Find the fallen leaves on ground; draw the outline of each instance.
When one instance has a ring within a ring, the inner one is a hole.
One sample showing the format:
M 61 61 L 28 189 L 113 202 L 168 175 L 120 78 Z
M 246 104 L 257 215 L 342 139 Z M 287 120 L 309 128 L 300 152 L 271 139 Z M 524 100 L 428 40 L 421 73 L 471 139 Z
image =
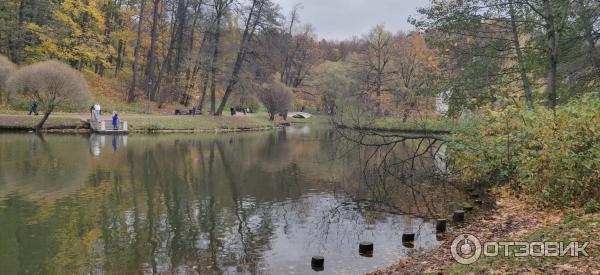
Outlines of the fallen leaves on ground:
M 552 238 L 562 238 L 549 240 L 577 240 L 582 241 L 589 240 L 588 253 L 594 254 L 589 257 L 563 258 L 559 260 L 566 263 L 555 263 L 554 259 L 542 258 L 528 258 L 535 263 L 525 262 L 514 267 L 497 260 L 493 265 L 477 265 L 478 272 L 459 272 L 457 273 L 490 274 L 546 274 L 550 273 L 561 274 L 599 274 L 600 262 L 597 253 L 600 246 L 600 230 L 597 221 L 600 215 L 587 216 L 585 225 L 591 227 L 584 230 L 576 227 L 568 228 L 561 221 L 565 216 L 565 211 L 545 208 L 532 199 L 522 195 L 518 195 L 505 188 L 499 188 L 491 191 L 492 197 L 496 198 L 496 204 L 494 208 L 471 218 L 463 228 L 455 228 L 452 233 L 448 233 L 444 241 L 438 249 L 430 251 L 414 254 L 387 268 L 369 274 L 376 275 L 399 274 L 417 274 L 421 273 L 438 274 L 444 274 L 456 272 L 451 270 L 460 265 L 451 257 L 450 246 L 455 236 L 466 233 L 475 235 L 482 243 L 488 241 L 525 241 L 533 232 L 540 232 L 540 229 L 558 229 L 553 233 L 560 232 L 558 236 L 552 234 Z M 539 236 L 545 239 L 545 235 Z

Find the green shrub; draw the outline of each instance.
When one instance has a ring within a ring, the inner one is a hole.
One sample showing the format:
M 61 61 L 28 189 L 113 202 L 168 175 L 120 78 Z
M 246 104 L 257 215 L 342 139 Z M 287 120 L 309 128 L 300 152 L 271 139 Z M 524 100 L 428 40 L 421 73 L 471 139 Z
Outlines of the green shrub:
M 556 108 L 555 113 L 543 107 L 533 110 L 507 105 L 500 110 L 485 108 L 478 119 L 473 119 L 454 131 L 449 147 L 449 155 L 453 161 L 455 171 L 460 171 L 463 180 L 470 182 L 490 182 L 498 184 L 509 184 L 514 190 L 520 190 L 538 197 L 543 203 L 564 206 L 580 206 L 589 199 L 600 195 L 600 99 L 594 95 L 588 95 Z
M 590 199 L 584 206 L 584 210 L 586 214 L 589 214 L 598 212 L 600 209 L 596 200 L 594 199 Z

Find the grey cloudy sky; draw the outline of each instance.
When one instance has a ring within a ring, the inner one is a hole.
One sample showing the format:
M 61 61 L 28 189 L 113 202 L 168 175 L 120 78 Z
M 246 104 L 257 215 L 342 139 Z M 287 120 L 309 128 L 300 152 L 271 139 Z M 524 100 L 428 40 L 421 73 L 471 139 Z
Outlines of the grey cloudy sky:
M 427 6 L 430 0 L 275 0 L 283 9 L 283 14 L 289 14 L 289 12 L 295 4 L 301 3 L 303 7 L 300 11 L 300 18 L 303 24 L 311 23 L 314 26 L 319 37 L 334 40 L 342 40 L 351 38 L 355 35 L 360 36 L 367 33 L 371 28 L 377 24 L 385 24 L 386 29 L 395 32 L 401 30 L 411 30 L 414 28 L 407 22 L 408 16 L 416 14 L 417 8 Z

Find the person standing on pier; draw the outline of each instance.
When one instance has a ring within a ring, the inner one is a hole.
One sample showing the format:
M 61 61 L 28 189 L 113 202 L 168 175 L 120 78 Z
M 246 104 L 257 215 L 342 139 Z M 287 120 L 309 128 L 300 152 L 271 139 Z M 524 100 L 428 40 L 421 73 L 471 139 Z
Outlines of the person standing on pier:
M 119 120 L 118 115 L 116 111 L 113 112 L 112 121 L 113 129 L 115 130 L 119 130 L 118 129 Z

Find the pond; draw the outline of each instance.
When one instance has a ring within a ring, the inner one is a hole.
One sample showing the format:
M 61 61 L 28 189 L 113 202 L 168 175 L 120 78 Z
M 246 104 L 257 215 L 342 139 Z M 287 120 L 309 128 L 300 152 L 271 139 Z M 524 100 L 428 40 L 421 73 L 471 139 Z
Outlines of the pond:
M 390 151 L 396 160 L 413 155 L 411 173 L 404 178 L 381 176 L 369 161 L 382 155 L 382 151 L 344 141 L 334 128 L 303 126 L 263 132 L 219 134 L 179 134 L 119 136 L 0 134 L 0 266 L 3 274 L 131 274 L 135 273 L 226 274 L 316 274 L 309 263 L 312 256 L 321 254 L 326 259 L 323 274 L 359 274 L 387 266 L 408 254 L 438 246 L 433 218 L 447 216 L 453 207 L 464 199 L 464 195 L 443 182 L 436 182 L 434 168 L 445 165 L 429 154 L 415 154 L 422 143 L 417 140 L 402 143 Z M 364 257 L 358 254 L 358 244 L 361 240 L 374 242 L 373 257 Z M 403 233 L 416 233 L 414 248 L 405 247 L 400 240 Z

